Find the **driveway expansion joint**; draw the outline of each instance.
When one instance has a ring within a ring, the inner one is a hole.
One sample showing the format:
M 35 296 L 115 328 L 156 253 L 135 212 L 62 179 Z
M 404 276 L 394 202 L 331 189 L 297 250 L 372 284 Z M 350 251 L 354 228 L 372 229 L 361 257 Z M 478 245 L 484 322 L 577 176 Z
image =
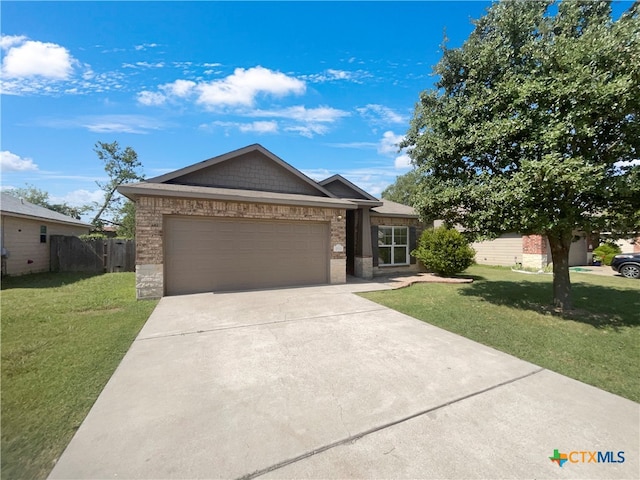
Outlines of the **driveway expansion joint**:
M 499 388 L 508 385 L 512 384 L 545 371 L 545 368 L 540 367 L 530 372 L 457 398 L 436 406 L 410 415 L 402 418 L 364 431 L 320 447 L 290 459 L 275 464 L 260 470 L 239 477 L 235 480 L 250 480 L 282 468 L 336 447 L 348 444 L 353 443 L 364 437 L 380 431 L 425 415 L 465 400 Z
M 235 325 L 230 326 L 181 332 L 163 334 L 138 338 L 134 341 L 145 341 L 179 336 L 194 335 L 219 331 L 231 330 L 245 328 L 258 327 L 268 325 L 319 319 L 341 316 L 344 314 L 327 314 L 329 315 L 324 315 L 305 317 L 289 318 L 281 320 L 276 320 L 267 322 Z M 379 311 L 384 311 L 386 307 L 380 307 L 367 310 L 364 310 L 349 312 L 349 315 L 357 315 L 367 313 L 371 313 Z

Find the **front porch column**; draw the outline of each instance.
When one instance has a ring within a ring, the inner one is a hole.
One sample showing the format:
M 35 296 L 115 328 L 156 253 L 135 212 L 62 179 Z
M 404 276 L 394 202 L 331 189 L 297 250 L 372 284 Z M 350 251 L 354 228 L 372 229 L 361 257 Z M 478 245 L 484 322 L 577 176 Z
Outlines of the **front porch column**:
M 371 237 L 371 231 L 370 212 L 368 207 L 362 207 L 357 210 L 356 230 L 357 234 L 355 261 L 355 276 L 366 279 L 373 279 L 373 261 Z

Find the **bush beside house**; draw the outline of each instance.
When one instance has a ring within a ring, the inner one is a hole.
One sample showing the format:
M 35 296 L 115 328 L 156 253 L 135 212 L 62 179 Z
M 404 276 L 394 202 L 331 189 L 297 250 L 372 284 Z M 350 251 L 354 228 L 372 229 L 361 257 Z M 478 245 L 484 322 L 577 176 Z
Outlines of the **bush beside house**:
M 474 263 L 475 251 L 469 244 L 466 238 L 459 231 L 442 226 L 434 229 L 425 230 L 422 234 L 418 242 L 418 246 L 411 254 L 419 260 L 431 272 L 444 276 L 452 276 L 465 270 Z

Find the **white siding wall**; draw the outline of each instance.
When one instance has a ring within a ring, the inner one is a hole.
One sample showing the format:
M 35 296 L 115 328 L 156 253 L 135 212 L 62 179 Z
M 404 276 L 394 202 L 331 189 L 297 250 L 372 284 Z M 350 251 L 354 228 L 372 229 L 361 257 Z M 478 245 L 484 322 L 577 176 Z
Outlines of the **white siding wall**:
M 522 237 L 520 234 L 512 233 L 502 235 L 496 239 L 487 241 L 473 243 L 472 246 L 476 251 L 476 260 L 477 264 L 512 266 L 517 263 L 522 263 Z
M 6 274 L 11 275 L 20 275 L 24 274 L 49 271 L 50 265 L 50 235 L 80 235 L 89 233 L 89 227 L 67 225 L 50 222 L 2 215 L 2 245 L 8 252 L 8 257 L 6 261 Z M 47 236 L 46 243 L 40 243 L 40 228 L 43 224 L 47 227 Z
M 624 253 L 630 253 L 634 252 L 634 246 L 633 239 L 619 239 L 621 240 L 616 240 L 615 242 L 621 249 L 623 254 Z

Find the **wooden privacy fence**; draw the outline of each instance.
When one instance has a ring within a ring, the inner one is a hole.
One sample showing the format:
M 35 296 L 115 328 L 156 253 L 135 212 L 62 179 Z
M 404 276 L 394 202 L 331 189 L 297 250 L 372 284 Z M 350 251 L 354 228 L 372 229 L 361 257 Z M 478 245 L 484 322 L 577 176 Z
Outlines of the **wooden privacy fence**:
M 112 239 L 91 239 L 83 240 L 73 236 L 50 235 L 50 270 L 54 272 L 75 272 L 94 273 L 135 271 L 135 244 L 134 240 Z

